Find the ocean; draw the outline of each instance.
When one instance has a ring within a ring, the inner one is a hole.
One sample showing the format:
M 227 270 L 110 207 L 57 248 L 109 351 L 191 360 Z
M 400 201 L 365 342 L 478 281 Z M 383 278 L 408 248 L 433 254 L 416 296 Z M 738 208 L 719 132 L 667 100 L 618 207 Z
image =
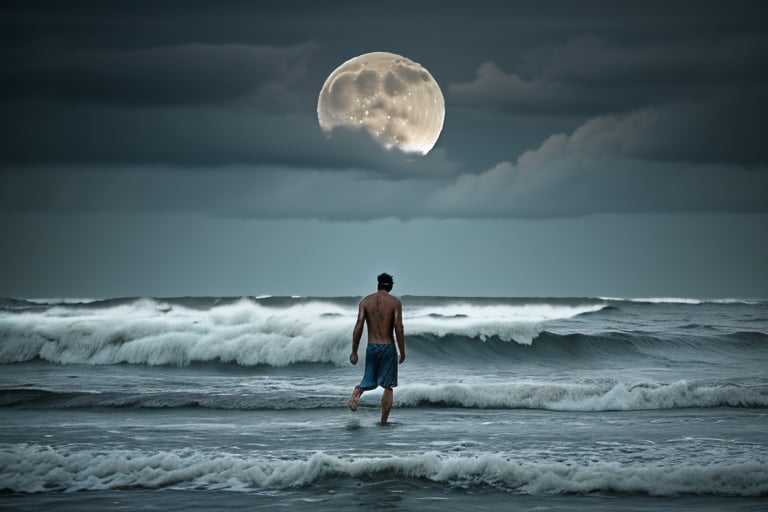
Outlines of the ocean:
M 351 336 L 360 297 L 328 298 L 292 297 L 63 299 L 0 299 L 0 510 L 289 510 L 296 511 L 381 509 L 417 511 L 446 510 L 768 510 L 768 300 L 623 299 L 619 298 L 466 298 L 403 296 L 407 360 L 401 365 L 389 426 L 378 425 L 380 390 L 365 393 L 356 413 L 347 409 L 346 400 L 362 376 L 363 364 L 349 365 Z

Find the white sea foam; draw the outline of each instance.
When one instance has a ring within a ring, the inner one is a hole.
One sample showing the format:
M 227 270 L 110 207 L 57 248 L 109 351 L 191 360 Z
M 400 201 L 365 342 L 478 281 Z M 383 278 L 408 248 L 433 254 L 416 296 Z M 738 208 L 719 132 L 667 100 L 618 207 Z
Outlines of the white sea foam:
M 578 412 L 623 411 L 726 407 L 739 408 L 768 408 L 768 383 L 691 382 L 682 380 L 669 383 L 647 382 L 621 382 L 587 383 L 532 381 L 453 383 L 426 383 L 410 380 L 395 391 L 395 404 L 399 407 L 435 407 L 493 409 L 529 409 Z M 39 408 L 139 407 L 146 408 L 182 408 L 191 406 L 214 409 L 289 409 L 342 408 L 346 406 L 345 397 L 349 390 L 347 386 L 323 382 L 322 378 L 296 383 L 292 381 L 260 382 L 243 393 L 228 387 L 203 390 L 180 388 L 123 392 L 88 392 L 68 391 L 60 392 L 39 388 L 3 390 L 0 394 L 0 404 L 7 407 L 26 404 Z M 381 396 L 381 389 L 365 393 L 364 402 L 377 404 Z
M 569 384 L 530 382 L 514 382 L 499 384 L 412 384 L 399 387 L 395 396 L 399 406 L 415 406 L 425 404 L 441 404 L 458 407 L 479 408 L 524 408 L 560 411 L 581 411 L 640 410 L 709 407 L 768 407 L 768 385 L 747 387 L 730 384 L 693 383 L 682 380 L 665 384 L 652 382 L 643 383 L 609 382 L 598 384 Z
M 265 458 L 254 455 L 207 453 L 189 449 L 169 451 L 89 450 L 24 444 L 7 446 L 0 450 L 0 481 L 3 489 L 26 493 L 97 490 L 131 487 L 162 488 L 229 489 L 241 491 L 288 488 L 319 483 L 332 478 L 365 478 L 395 474 L 401 479 L 422 479 L 458 487 L 489 485 L 531 494 L 600 493 L 604 492 L 669 496 L 692 494 L 759 496 L 768 494 L 768 465 L 757 461 L 737 460 L 707 464 L 622 464 L 609 462 L 583 463 L 568 461 L 536 463 L 500 454 L 481 453 L 462 456 L 446 455 L 436 452 L 388 457 L 341 457 L 319 452 L 303 459 Z

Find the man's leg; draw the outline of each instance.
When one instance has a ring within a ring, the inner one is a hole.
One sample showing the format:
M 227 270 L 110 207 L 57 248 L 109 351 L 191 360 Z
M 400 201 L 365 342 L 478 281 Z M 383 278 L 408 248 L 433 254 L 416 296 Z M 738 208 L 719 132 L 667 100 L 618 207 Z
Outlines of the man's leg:
M 386 425 L 388 420 L 392 405 L 393 401 L 393 392 L 392 388 L 385 388 L 382 397 L 381 402 L 382 408 L 381 421 L 381 425 Z
M 363 392 L 359 385 L 354 388 L 351 396 L 348 401 L 348 405 L 351 411 L 356 411 L 361 396 Z

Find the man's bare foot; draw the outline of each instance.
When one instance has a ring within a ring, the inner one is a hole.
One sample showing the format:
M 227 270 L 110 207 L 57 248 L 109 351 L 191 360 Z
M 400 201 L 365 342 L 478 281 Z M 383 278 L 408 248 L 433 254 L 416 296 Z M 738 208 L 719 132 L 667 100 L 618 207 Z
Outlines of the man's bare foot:
M 359 387 L 355 387 L 352 394 L 348 400 L 348 405 L 349 409 L 353 412 L 357 410 L 359 401 L 362 393 Z

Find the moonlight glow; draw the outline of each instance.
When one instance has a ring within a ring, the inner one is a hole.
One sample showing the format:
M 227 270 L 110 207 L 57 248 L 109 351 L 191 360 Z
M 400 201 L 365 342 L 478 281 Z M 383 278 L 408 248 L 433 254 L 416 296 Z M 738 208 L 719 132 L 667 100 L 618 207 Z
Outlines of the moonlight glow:
M 419 64 L 399 55 L 385 52 L 375 52 L 361 55 L 343 63 L 327 78 L 318 98 L 318 119 L 321 127 L 326 134 L 330 134 L 333 129 L 340 126 L 366 130 L 374 139 L 387 149 L 395 147 L 407 153 L 426 154 L 433 148 L 443 127 L 445 108 L 444 99 L 438 84 L 427 70 Z

